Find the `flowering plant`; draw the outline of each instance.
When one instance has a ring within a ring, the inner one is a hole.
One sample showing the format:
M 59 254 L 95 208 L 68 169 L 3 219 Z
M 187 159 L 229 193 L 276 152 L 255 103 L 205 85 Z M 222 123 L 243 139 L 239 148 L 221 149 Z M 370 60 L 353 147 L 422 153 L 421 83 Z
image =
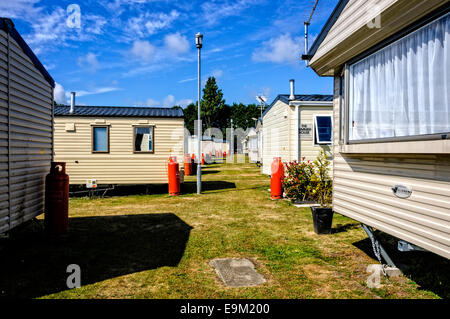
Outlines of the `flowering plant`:
M 329 169 L 330 163 L 323 150 L 313 162 L 307 161 L 303 157 L 301 163 L 296 162 L 296 161 L 286 164 L 286 173 L 283 182 L 283 187 L 286 197 L 294 201 L 312 201 L 319 202 L 322 207 L 330 206 L 332 193 L 332 183 L 329 176 Z
M 311 180 L 314 173 L 314 169 L 313 165 L 310 161 L 306 162 L 302 161 L 301 164 L 295 161 L 286 164 L 286 173 L 285 177 L 283 181 L 283 188 L 287 198 L 290 198 L 291 200 L 304 201 L 310 201 L 314 200 L 313 196 L 311 193 L 312 188 L 311 185 Z

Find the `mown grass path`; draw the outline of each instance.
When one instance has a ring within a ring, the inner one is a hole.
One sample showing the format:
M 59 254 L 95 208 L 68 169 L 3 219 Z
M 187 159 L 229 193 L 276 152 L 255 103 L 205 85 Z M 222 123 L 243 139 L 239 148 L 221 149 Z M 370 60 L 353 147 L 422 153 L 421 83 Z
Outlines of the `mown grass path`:
M 183 195 L 175 198 L 167 196 L 164 189 L 160 194 L 124 196 L 90 200 L 82 198 L 70 199 L 70 235 L 65 241 L 50 242 L 41 235 L 41 230 L 30 227 L 19 232 L 8 250 L 11 261 L 8 266 L 17 270 L 9 282 L 3 279 L 0 283 L 8 286 L 7 294 L 29 297 L 62 298 L 435 298 L 448 296 L 448 278 L 438 274 L 423 278 L 412 270 L 415 282 L 405 277 L 383 282 L 382 289 L 369 289 L 366 284 L 368 265 L 377 262 L 372 258 L 370 243 L 358 223 L 335 214 L 332 235 L 320 236 L 314 234 L 310 209 L 298 209 L 286 201 L 272 201 L 267 190 L 270 186 L 268 177 L 261 175 L 258 168 L 252 164 L 213 164 L 204 169 L 204 193 L 199 196 L 195 194 L 195 177 L 187 177 Z M 226 288 L 219 281 L 208 263 L 212 258 L 241 257 L 251 258 L 268 281 L 263 286 L 248 288 Z M 82 288 L 65 290 L 66 266 L 72 263 L 80 265 L 82 272 Z M 428 253 L 423 261 L 431 258 L 447 267 L 446 261 Z M 427 261 L 421 267 L 427 267 Z

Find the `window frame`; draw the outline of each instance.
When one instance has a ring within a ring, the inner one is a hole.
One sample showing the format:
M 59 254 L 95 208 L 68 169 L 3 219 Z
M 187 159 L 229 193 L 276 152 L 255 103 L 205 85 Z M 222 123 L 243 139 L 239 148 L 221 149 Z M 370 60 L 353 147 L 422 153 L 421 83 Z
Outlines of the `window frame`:
M 347 145 L 368 144 L 381 143 L 404 142 L 440 140 L 446 140 L 450 139 L 450 132 L 446 132 L 433 134 L 404 136 L 402 137 L 393 137 L 358 140 L 349 140 L 350 132 L 350 105 L 349 101 L 350 91 L 350 66 L 351 66 L 380 51 L 392 44 L 407 37 L 411 34 L 441 18 L 442 18 L 450 13 L 450 4 L 448 4 L 414 23 L 392 36 L 369 49 L 347 62 L 344 67 L 345 78 L 344 87 L 344 97 L 340 96 L 344 101 L 344 143 Z
M 333 126 L 333 115 L 321 114 L 313 114 L 313 145 L 316 146 L 332 146 L 333 144 L 334 129 Z M 318 134 L 317 121 L 317 117 L 329 117 L 331 121 L 331 140 L 328 144 L 328 142 L 322 143 L 319 142 Z
M 155 125 L 132 125 L 133 138 L 132 139 L 132 146 L 133 154 L 154 154 L 155 152 Z M 135 146 L 136 131 L 135 129 L 138 128 L 151 128 L 152 132 L 151 137 L 152 135 L 152 150 L 150 151 L 136 151 Z
M 110 152 L 110 125 L 101 124 L 103 125 L 98 124 L 94 125 L 91 125 L 91 153 L 94 154 L 109 154 Z M 96 151 L 94 148 L 95 143 L 94 142 L 95 136 L 94 132 L 95 128 L 106 128 L 107 132 L 106 137 L 107 135 L 107 151 Z

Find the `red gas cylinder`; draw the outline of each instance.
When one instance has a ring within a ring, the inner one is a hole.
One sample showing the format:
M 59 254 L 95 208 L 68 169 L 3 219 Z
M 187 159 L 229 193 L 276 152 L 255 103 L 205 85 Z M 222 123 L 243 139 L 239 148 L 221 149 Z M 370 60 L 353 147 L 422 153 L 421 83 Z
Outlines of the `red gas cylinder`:
M 274 199 L 282 199 L 283 195 L 282 185 L 282 181 L 284 178 L 284 166 L 281 160 L 281 157 L 276 157 L 271 165 L 271 198 Z
M 184 164 L 185 176 L 191 176 L 192 174 L 191 169 L 192 171 L 192 164 L 191 159 L 189 154 L 185 154 Z
M 224 154 L 224 158 L 228 157 L 227 156 L 227 152 L 222 153 Z
M 68 205 L 69 201 L 69 177 L 66 173 L 66 163 L 62 162 L 52 162 L 50 172 L 46 177 L 45 192 L 45 227 L 48 234 L 57 236 L 66 234 L 68 231 L 68 215 L 69 209 Z
M 175 157 L 171 157 L 169 158 L 168 169 L 169 193 L 170 196 L 178 196 L 180 193 L 180 176 L 179 165 L 177 162 L 177 158 Z

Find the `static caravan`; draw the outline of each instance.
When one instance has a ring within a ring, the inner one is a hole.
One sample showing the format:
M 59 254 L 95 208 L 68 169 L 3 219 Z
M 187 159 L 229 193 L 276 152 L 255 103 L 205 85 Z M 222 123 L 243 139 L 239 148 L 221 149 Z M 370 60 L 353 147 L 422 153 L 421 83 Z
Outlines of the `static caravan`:
M 334 77 L 334 183 L 333 206 L 335 211 L 407 242 L 450 259 L 450 5 L 448 0 L 399 0 L 365 1 L 349 0 L 340 2 L 305 58 L 310 60 L 310 66 L 318 75 Z
M 184 161 L 184 121 L 182 111 L 178 109 L 139 107 L 67 106 L 55 106 L 55 160 L 66 162 L 71 185 L 89 185 L 88 181 L 95 181 L 97 185 L 122 185 L 167 183 L 167 164 L 170 156 L 176 156 L 179 163 Z
M 263 149 L 262 174 L 271 175 L 271 166 L 274 157 L 281 157 L 283 162 L 301 161 L 304 157 L 307 160 L 314 160 L 323 148 L 331 161 L 332 157 L 332 119 L 333 95 L 294 95 L 293 80 L 291 80 L 291 95 L 278 95 L 271 105 L 269 106 L 263 114 Z
M 201 146 L 201 150 L 202 154 L 209 156 L 210 152 L 213 157 L 215 153 L 215 144 L 213 138 L 208 136 L 204 136 L 202 137 Z M 198 139 L 196 135 L 188 135 L 185 137 L 186 141 L 185 143 L 187 146 L 187 148 L 185 148 L 186 153 L 191 155 L 194 154 L 197 158 L 198 148 Z
M 243 142 L 243 146 L 244 154 L 247 154 L 251 163 L 256 163 L 258 160 L 258 136 L 256 132 L 255 128 L 250 128 L 250 129 Z
M 52 156 L 53 140 L 52 136 L 53 118 L 53 95 L 54 81 L 16 30 L 12 21 L 6 18 L 0 18 L 0 169 L 0 233 L 4 233 L 44 212 L 45 175 L 49 173 Z

